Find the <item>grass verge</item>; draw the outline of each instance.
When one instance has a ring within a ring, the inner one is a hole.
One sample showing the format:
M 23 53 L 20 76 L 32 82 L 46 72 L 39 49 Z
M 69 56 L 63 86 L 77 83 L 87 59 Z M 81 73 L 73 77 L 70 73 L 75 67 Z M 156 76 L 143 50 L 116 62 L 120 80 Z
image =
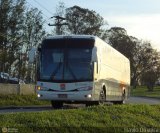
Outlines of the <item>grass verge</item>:
M 0 95 L 0 107 L 9 106 L 24 106 L 39 105 L 48 105 L 51 103 L 48 101 L 41 101 L 37 99 L 36 95 Z
M 160 99 L 160 86 L 154 87 L 154 90 L 152 91 L 148 91 L 147 87 L 143 86 L 140 86 L 135 89 L 132 89 L 131 92 L 131 96 L 141 96 L 145 97 L 158 98 Z
M 141 132 L 147 130 L 154 130 L 154 132 L 160 132 L 160 105 L 114 105 L 110 106 L 96 106 L 80 109 L 57 110 L 31 113 L 22 113 L 4 114 L 0 114 L 0 125 L 2 129 L 6 128 L 9 130 L 13 129 L 18 130 L 18 132 L 28 133 L 28 132 L 32 133 L 33 132 L 42 133 L 40 132 L 65 133 L 76 132 L 82 133 L 82 132 L 86 133 L 90 132 L 94 133 L 105 132 L 118 132 L 116 133 L 123 132 Z

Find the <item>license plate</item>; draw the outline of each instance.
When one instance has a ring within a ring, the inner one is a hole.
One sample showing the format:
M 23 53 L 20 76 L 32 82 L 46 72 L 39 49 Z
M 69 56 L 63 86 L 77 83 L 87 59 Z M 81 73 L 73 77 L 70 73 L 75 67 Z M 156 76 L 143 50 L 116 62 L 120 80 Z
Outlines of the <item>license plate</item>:
M 58 94 L 58 98 L 67 98 L 67 94 Z

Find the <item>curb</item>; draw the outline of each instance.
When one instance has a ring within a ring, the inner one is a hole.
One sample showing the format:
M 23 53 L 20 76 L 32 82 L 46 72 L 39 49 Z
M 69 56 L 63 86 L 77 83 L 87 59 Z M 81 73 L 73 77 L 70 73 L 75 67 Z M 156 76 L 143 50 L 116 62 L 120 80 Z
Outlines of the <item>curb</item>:
M 7 109 L 5 110 L 10 109 L 32 109 L 45 108 L 51 108 L 51 106 L 49 105 L 44 106 L 40 106 L 36 105 L 38 106 L 12 106 L 0 107 L 0 110 L 4 110 Z

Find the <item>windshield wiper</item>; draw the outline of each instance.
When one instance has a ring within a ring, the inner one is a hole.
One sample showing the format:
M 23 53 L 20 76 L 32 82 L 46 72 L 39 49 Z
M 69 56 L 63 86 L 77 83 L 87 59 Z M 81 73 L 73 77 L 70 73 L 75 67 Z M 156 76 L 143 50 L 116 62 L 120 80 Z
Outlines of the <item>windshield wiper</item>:
M 71 74 L 74 79 L 74 80 L 78 80 L 77 79 L 74 73 L 70 67 L 68 62 L 67 61 L 66 65 L 67 63 L 66 68 L 68 68 L 68 70 L 69 70 Z
M 62 65 L 61 58 L 60 61 L 57 66 L 56 68 L 52 73 L 50 79 L 54 79 L 54 77 L 57 73 L 59 69 L 60 71 L 60 69 Z

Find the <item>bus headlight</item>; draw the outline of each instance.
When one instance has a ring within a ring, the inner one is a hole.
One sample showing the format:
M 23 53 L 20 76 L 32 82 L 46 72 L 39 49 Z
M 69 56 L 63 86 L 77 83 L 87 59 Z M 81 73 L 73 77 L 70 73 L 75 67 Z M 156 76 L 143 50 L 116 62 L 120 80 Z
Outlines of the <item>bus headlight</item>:
M 38 91 L 42 90 L 40 91 L 47 91 L 48 89 L 48 88 L 40 86 L 36 86 L 36 90 Z
M 37 94 L 37 97 L 40 98 L 42 96 L 39 94 Z
M 89 94 L 88 93 L 87 98 L 91 98 L 92 96 L 93 95 Z
M 93 96 L 90 94 L 84 96 L 87 98 L 91 98 Z
M 36 90 L 41 90 L 41 87 L 40 86 L 36 86 Z

